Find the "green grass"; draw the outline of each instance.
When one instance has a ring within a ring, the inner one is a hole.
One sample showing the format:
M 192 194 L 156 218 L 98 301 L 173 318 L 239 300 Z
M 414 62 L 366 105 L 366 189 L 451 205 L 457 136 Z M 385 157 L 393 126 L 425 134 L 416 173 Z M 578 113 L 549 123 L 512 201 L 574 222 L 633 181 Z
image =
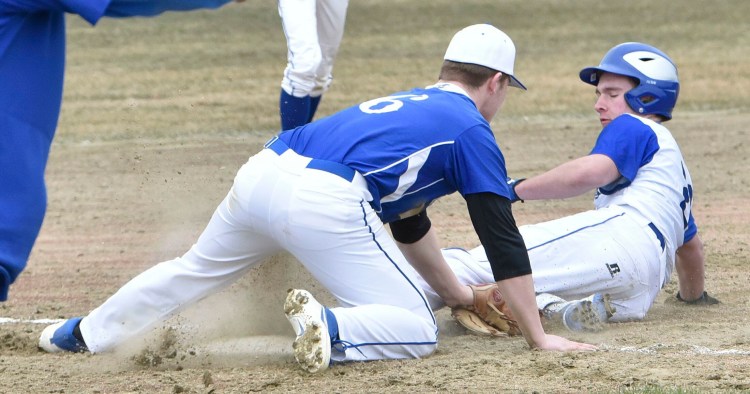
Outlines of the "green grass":
M 516 73 L 528 86 L 529 92 L 513 91 L 497 122 L 517 123 L 535 119 L 593 118 L 593 89 L 577 80 L 577 72 L 584 66 L 596 64 L 609 47 L 628 40 L 646 41 L 667 51 L 679 64 L 683 87 L 676 117 L 685 112 L 741 111 L 750 106 L 750 50 L 749 3 L 743 0 L 719 1 L 707 6 L 700 0 L 604 2 L 598 1 L 453 1 L 357 0 L 350 3 L 345 35 L 334 72 L 336 79 L 320 108 L 321 116 L 364 100 L 397 91 L 434 82 L 446 45 L 455 32 L 468 24 L 489 22 L 505 30 L 514 40 L 518 49 Z M 170 13 L 154 18 L 104 19 L 93 28 L 77 17 L 69 17 L 67 80 L 59 137 L 63 141 L 174 137 L 186 134 L 261 132 L 271 134 L 277 129 L 279 85 L 287 53 L 275 2 L 248 2 L 228 5 L 217 11 Z M 722 50 L 727 44 L 737 51 Z

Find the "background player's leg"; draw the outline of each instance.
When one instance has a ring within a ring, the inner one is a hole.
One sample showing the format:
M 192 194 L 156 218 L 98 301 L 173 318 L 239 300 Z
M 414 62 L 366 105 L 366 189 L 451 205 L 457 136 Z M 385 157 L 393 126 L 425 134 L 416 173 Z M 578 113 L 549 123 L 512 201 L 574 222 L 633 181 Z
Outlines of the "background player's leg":
M 344 33 L 346 16 L 348 4 L 348 0 L 318 0 L 316 9 L 318 37 L 322 58 L 315 72 L 315 85 L 310 94 L 310 109 L 308 122 L 312 121 L 323 95 L 331 85 L 333 78 L 332 74 L 335 61 Z
M 314 88 L 316 70 L 321 63 L 322 55 L 318 41 L 316 9 L 316 0 L 279 0 L 278 5 L 282 25 L 287 42 L 287 65 L 285 69 L 281 85 L 280 102 L 280 113 L 282 130 L 287 130 L 306 124 L 310 118 L 311 101 L 310 94 Z

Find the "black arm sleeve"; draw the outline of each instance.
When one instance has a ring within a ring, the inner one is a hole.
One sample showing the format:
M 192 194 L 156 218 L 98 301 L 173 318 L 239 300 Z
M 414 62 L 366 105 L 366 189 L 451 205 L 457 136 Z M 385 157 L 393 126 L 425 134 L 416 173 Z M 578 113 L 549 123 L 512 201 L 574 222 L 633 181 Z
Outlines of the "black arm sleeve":
M 493 273 L 494 279 L 498 281 L 515 277 L 531 274 L 531 267 L 525 244 L 512 215 L 511 202 L 507 199 L 493 193 L 478 193 L 466 195 L 465 198 L 472 222 L 480 241 L 484 247 Z
M 423 211 L 418 214 L 407 218 L 396 221 L 390 223 L 391 232 L 395 240 L 404 244 L 411 244 L 421 240 L 431 227 L 431 222 L 427 215 L 426 211 Z

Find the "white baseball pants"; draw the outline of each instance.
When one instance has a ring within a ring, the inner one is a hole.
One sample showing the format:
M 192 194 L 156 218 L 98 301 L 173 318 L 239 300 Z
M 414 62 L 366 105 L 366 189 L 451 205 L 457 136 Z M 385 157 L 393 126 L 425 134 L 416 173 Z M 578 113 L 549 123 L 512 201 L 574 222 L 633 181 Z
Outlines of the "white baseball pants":
M 239 171 L 230 192 L 218 207 L 203 233 L 189 251 L 181 257 L 158 264 L 134 278 L 83 320 L 80 327 L 90 351 L 94 353 L 108 350 L 150 327 L 186 306 L 228 286 L 267 257 L 281 250 L 287 250 L 299 260 L 312 275 L 323 284 L 340 303 L 340 307 L 330 309 L 337 319 L 341 343 L 334 348 L 332 359 L 336 361 L 411 358 L 430 355 L 437 347 L 437 327 L 435 318 L 417 281 L 416 271 L 410 266 L 367 201 L 369 196 L 364 179 L 358 173 L 352 182 L 322 170 L 306 168 L 310 160 L 289 150 L 280 155 L 268 148 L 251 158 Z
M 581 299 L 595 293 L 609 293 L 617 310 L 610 321 L 638 320 L 644 318 L 672 269 L 665 269 L 667 262 L 658 237 L 645 221 L 632 212 L 626 212 L 618 207 L 588 211 L 551 221 L 519 227 L 529 252 L 536 294 L 549 293 L 567 300 Z M 444 249 L 443 254 L 462 284 L 490 283 L 495 281 L 484 248 L 480 246 L 467 252 L 461 249 Z M 438 308 L 445 304 L 423 279 L 419 281 L 434 308 Z M 540 309 L 547 305 L 539 305 Z

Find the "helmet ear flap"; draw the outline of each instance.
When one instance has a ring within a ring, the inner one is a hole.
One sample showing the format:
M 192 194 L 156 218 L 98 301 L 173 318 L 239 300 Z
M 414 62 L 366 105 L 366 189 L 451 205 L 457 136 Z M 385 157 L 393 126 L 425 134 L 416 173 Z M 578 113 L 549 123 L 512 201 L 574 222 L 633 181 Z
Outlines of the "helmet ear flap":
M 647 114 L 655 114 L 661 116 L 664 120 L 668 120 L 672 118 L 671 113 L 677 99 L 678 91 L 675 89 L 668 89 L 656 87 L 649 85 L 640 85 L 632 89 L 625 94 L 625 99 L 628 104 L 636 113 L 644 115 Z

